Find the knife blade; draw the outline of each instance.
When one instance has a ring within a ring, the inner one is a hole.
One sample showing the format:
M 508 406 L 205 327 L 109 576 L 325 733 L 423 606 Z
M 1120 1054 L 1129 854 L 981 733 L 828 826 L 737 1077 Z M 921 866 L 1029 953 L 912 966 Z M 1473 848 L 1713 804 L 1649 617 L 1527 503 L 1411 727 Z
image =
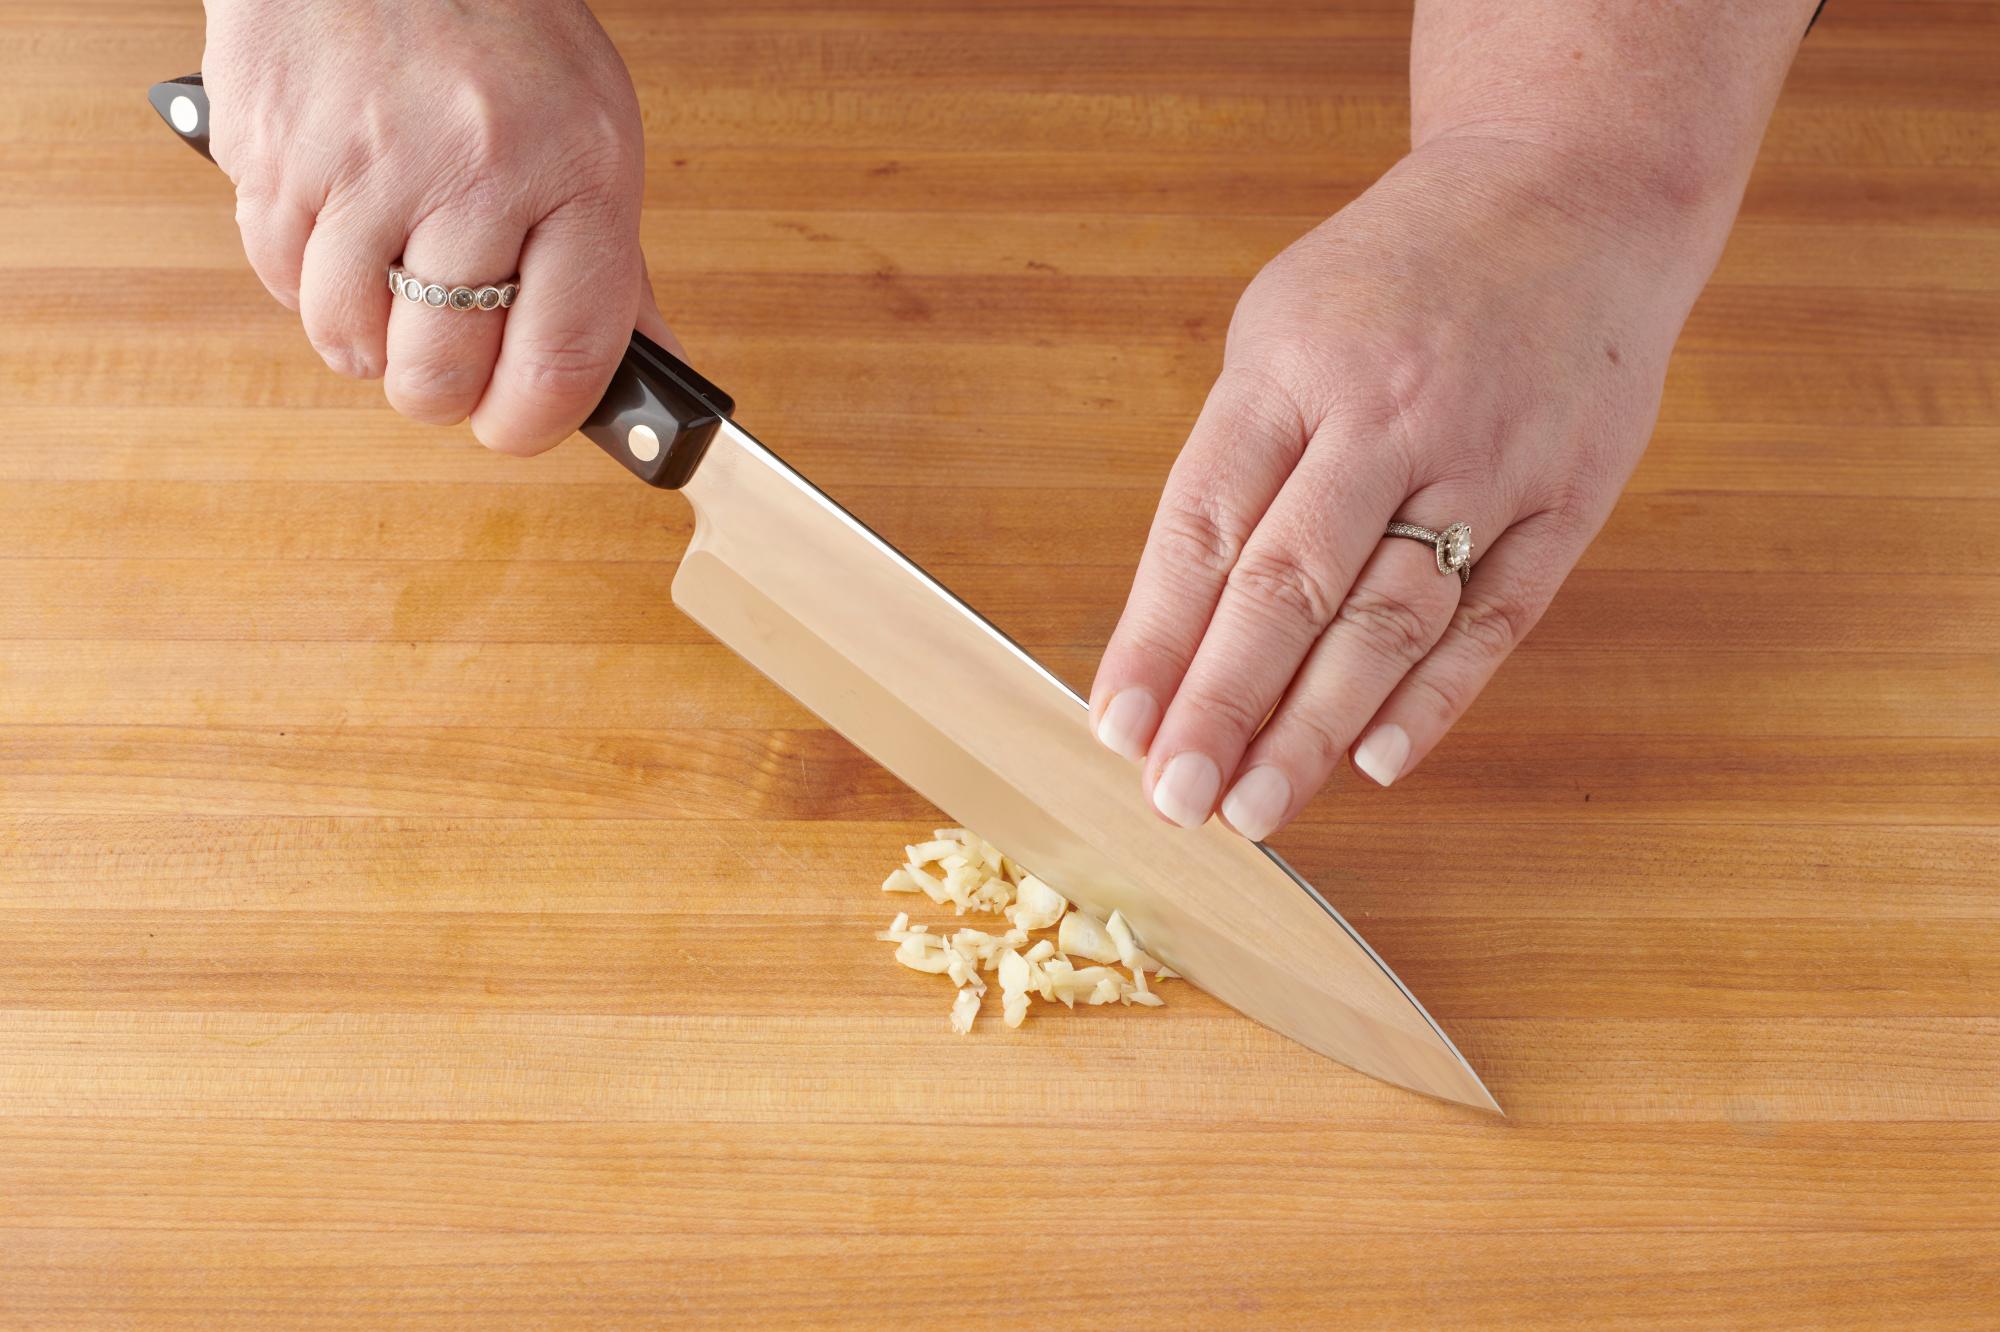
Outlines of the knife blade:
M 1124 913 L 1148 949 L 1205 991 L 1284 1036 L 1367 1075 L 1446 1100 L 1497 1112 L 1500 1108 L 1440 1026 L 1332 905 L 1272 852 L 1211 822 L 1192 831 L 1168 827 L 1148 809 L 1131 765 L 1094 741 L 1084 700 L 999 630 L 735 423 L 733 399 L 636 331 L 627 354 L 582 432 L 643 481 L 684 494 L 696 514 L 695 531 L 672 584 L 672 598 L 688 615 L 914 790 L 1089 910 Z M 198 74 L 153 87 L 149 100 L 178 135 L 207 156 L 208 105 Z

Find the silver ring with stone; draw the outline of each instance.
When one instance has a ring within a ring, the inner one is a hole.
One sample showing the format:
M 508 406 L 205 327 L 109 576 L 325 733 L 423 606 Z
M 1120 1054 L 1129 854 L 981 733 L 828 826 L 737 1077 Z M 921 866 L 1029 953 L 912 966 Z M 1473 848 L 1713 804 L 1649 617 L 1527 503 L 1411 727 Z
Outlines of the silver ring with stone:
M 514 281 L 474 288 L 462 285 L 448 287 L 437 283 L 426 283 L 393 264 L 389 270 L 389 286 L 396 295 L 417 304 L 463 312 L 478 310 L 487 311 L 508 308 L 513 304 L 519 289 L 518 283 Z
M 1414 524 L 1399 521 L 1388 524 L 1385 535 L 1420 541 L 1432 546 L 1440 573 L 1458 575 L 1462 584 L 1468 583 L 1472 566 L 1473 544 L 1472 531 L 1466 523 L 1455 523 L 1441 530 L 1435 530 Z

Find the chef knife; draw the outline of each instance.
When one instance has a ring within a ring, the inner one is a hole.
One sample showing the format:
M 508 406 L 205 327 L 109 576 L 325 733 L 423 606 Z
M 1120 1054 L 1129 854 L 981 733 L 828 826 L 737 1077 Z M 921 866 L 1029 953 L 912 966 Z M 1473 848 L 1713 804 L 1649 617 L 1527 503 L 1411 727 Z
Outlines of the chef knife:
M 676 605 L 913 789 L 1079 903 L 1102 914 L 1121 910 L 1147 948 L 1204 990 L 1300 1044 L 1377 1078 L 1451 1101 L 1496 1111 L 1500 1109 L 1442 1029 L 1339 913 L 1275 854 L 1211 822 L 1193 831 L 1169 827 L 1147 808 L 1132 767 L 1089 735 L 1084 701 L 1030 655 L 736 424 L 732 398 L 638 332 L 582 433 L 640 479 L 685 495 L 697 523 L 671 588 Z M 154 86 L 150 102 L 177 134 L 208 157 L 209 106 L 198 74 Z

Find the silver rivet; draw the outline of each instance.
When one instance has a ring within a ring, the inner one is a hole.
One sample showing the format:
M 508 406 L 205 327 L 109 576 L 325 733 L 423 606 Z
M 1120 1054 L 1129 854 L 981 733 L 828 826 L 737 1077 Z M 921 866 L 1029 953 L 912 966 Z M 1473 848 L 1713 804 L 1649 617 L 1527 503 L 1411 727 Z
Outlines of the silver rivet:
M 627 436 L 628 448 L 635 458 L 643 462 L 651 462 L 657 459 L 660 453 L 660 441 L 654 430 L 642 423 L 632 427 Z
M 183 134 L 195 132 L 199 124 L 199 111 L 192 99 L 185 95 L 176 95 L 171 101 L 169 107 L 169 118 L 175 129 Z

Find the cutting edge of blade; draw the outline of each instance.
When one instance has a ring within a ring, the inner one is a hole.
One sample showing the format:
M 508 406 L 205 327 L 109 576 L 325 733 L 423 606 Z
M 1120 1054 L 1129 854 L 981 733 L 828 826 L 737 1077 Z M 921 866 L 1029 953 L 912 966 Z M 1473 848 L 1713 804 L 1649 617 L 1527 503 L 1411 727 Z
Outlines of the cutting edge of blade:
M 1442 1027 L 1367 941 L 1322 894 L 1319 890 L 1297 873 L 1284 858 L 1263 843 L 1253 843 L 1276 867 L 1282 871 L 1324 911 L 1375 964 L 1425 1022 L 1451 1055 L 1484 1100 L 1484 1107 L 1504 1116 L 1505 1112 L 1477 1072 Z
M 741 443 L 768 458 L 782 477 L 816 503 L 915 576 L 1020 661 L 1063 692 L 1087 714 L 1088 702 L 1004 631 L 791 466 L 767 446 L 731 420 L 725 419 L 720 428 Z M 1381 971 L 1445 1047 L 1484 1100 L 1484 1107 L 1500 1115 L 1505 1113 L 1468 1060 L 1438 1022 L 1366 940 L 1321 893 L 1276 852 L 1260 841 L 1253 845 L 1321 909 L 1352 940 Z

